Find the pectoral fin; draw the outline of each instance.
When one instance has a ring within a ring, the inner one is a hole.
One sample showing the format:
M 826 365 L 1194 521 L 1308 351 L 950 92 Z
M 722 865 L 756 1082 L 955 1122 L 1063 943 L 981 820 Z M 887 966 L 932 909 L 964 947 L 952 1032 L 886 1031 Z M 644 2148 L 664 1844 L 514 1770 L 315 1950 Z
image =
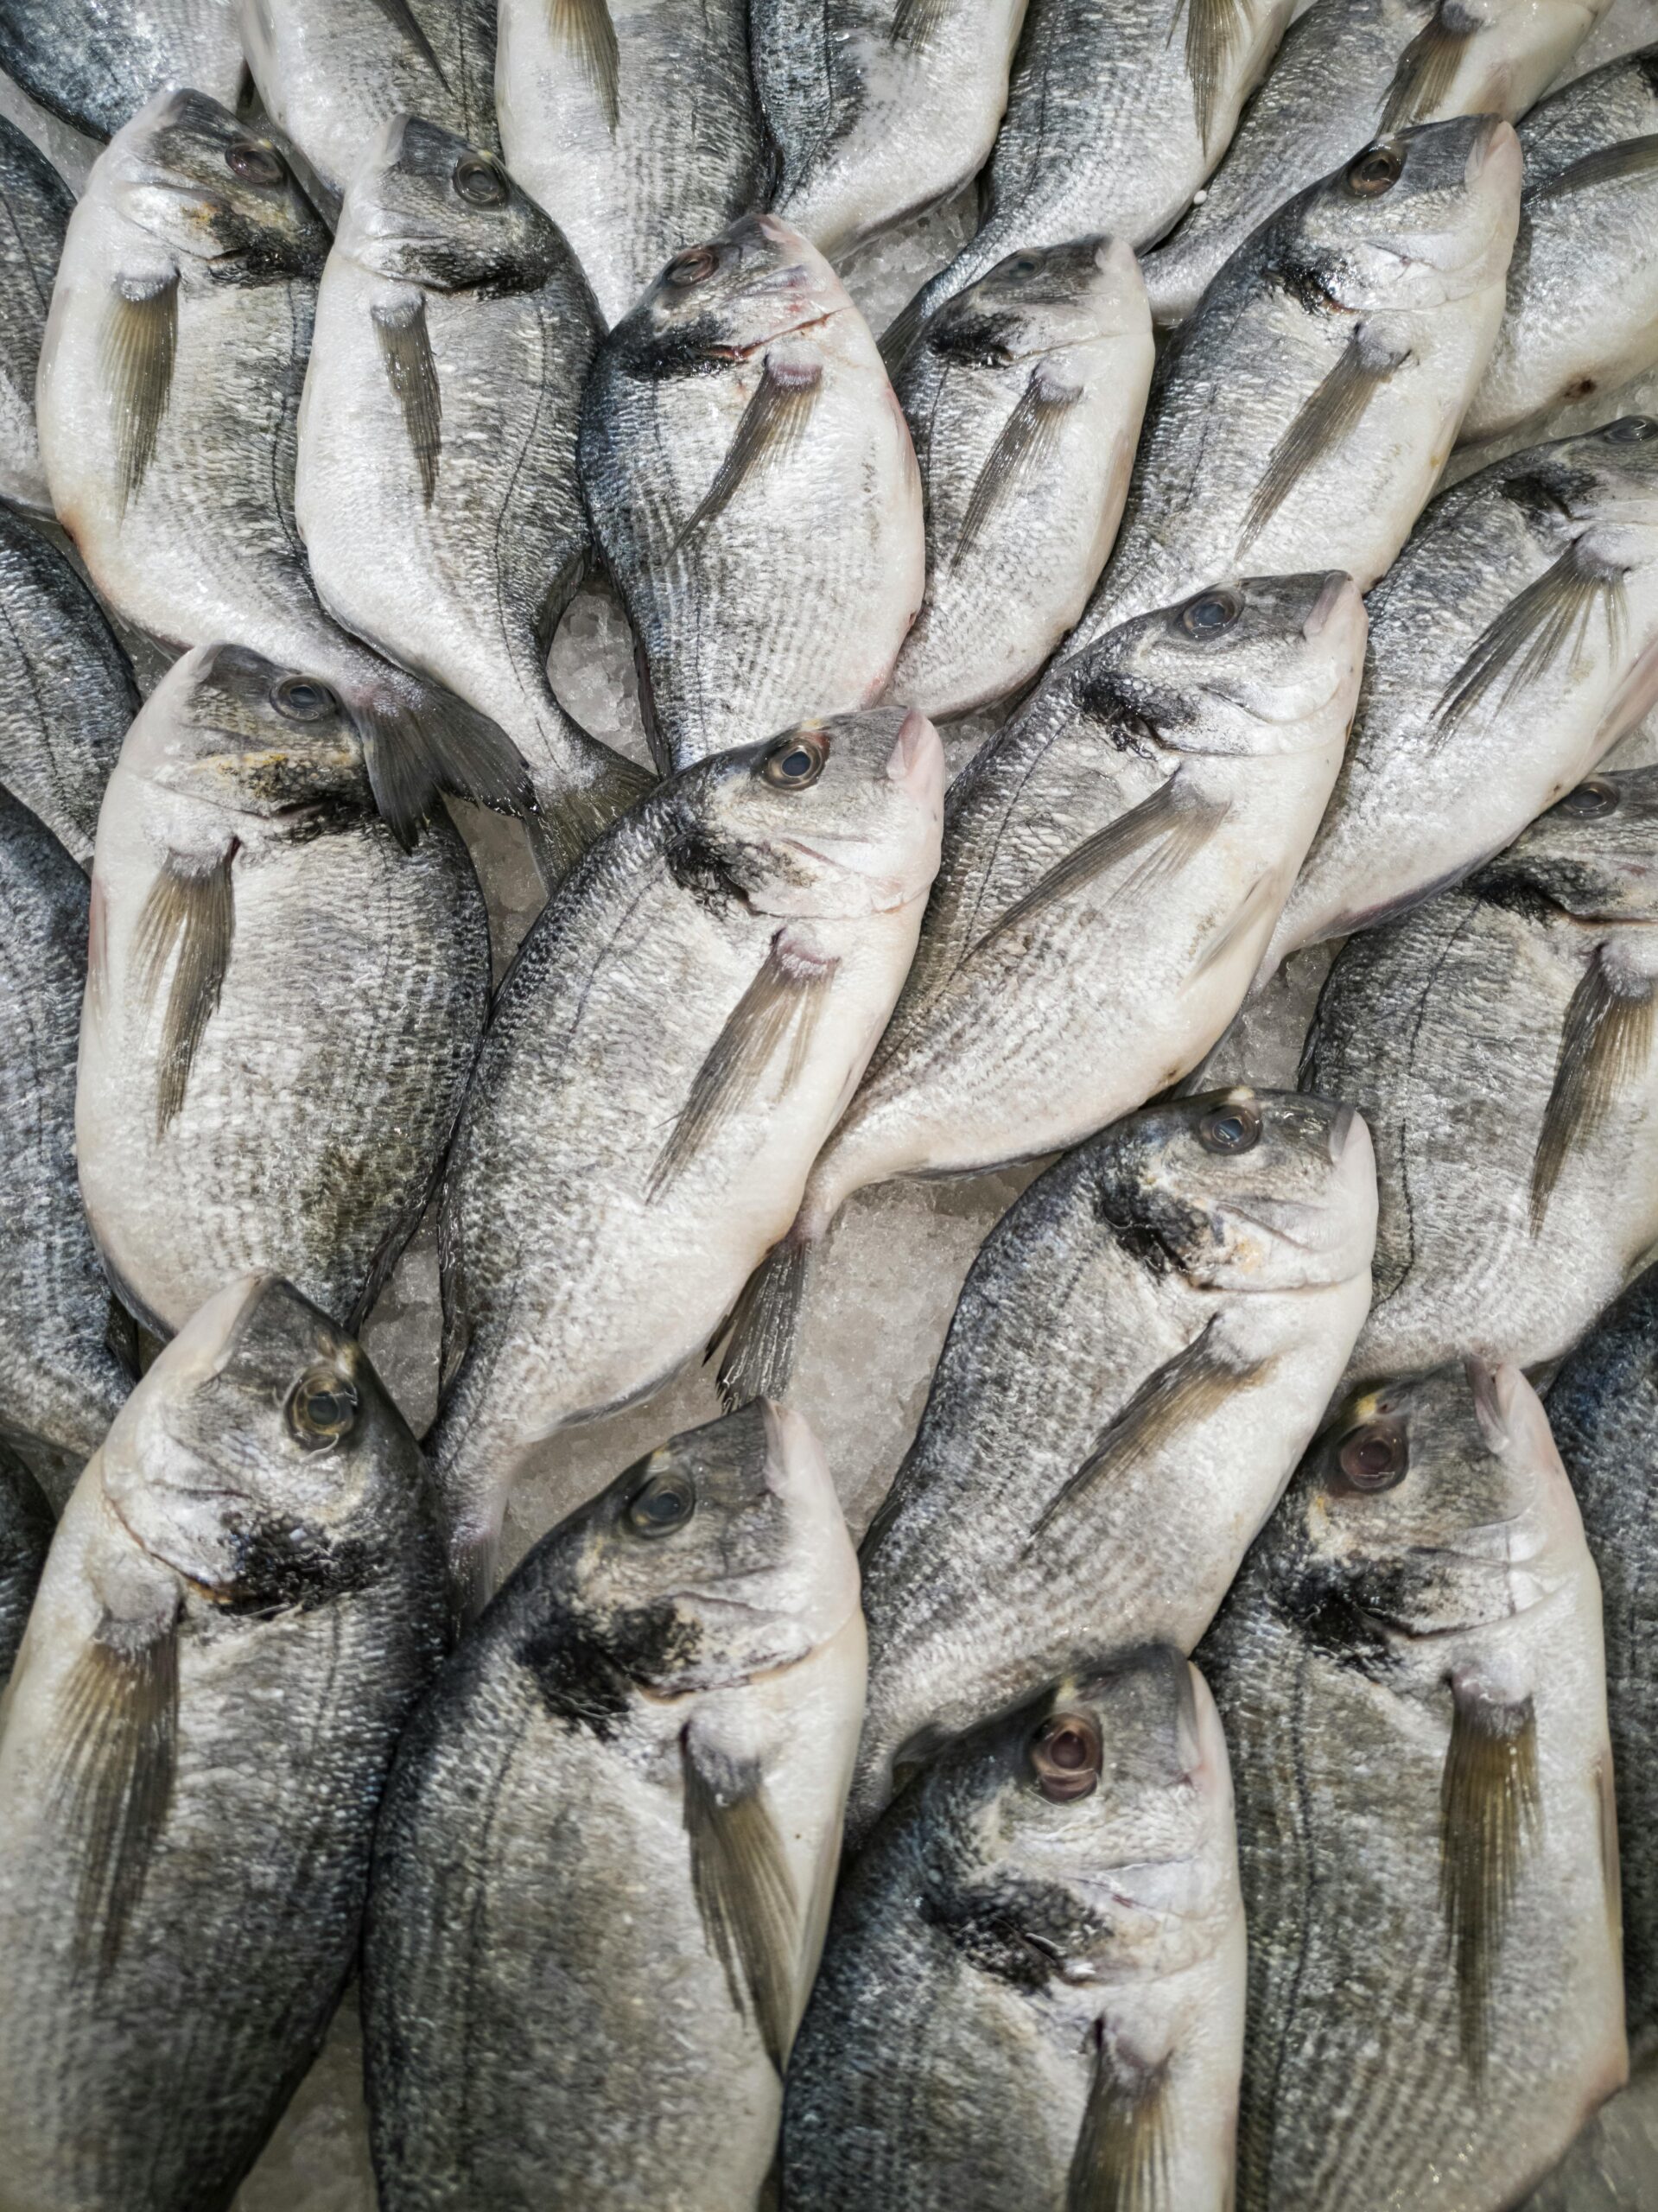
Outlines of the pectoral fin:
M 1601 1125 L 1621 1091 L 1638 1079 L 1651 1049 L 1654 1007 L 1653 985 L 1647 978 L 1622 976 L 1610 962 L 1604 944 L 1597 946 L 1568 1005 L 1564 1020 L 1554 1079 L 1538 1139 L 1530 1185 L 1530 1218 L 1534 1236 L 1540 1230 L 1554 1188 L 1573 1147 L 1586 1141 Z
M 1254 929 L 1281 904 L 1278 872 L 1271 869 L 1257 878 L 1231 912 L 1216 930 L 1200 954 L 1191 971 L 1192 981 L 1203 976 L 1225 958 Z
M 1624 630 L 1624 571 L 1607 565 L 1574 543 L 1539 577 L 1516 594 L 1483 632 L 1443 692 L 1434 711 L 1438 738 L 1443 740 L 1500 684 L 1499 704 L 1507 703 L 1569 654 L 1572 666 L 1579 665 L 1596 612 L 1603 617 L 1615 655 Z
M 682 1738 L 684 1823 L 689 1842 L 693 1888 L 708 1949 L 720 1961 L 734 2007 L 755 2026 L 774 2068 L 782 2075 L 793 2035 L 799 1910 L 783 1847 L 758 1768 L 727 1759 L 696 1745 L 689 1727 Z
M 176 353 L 179 276 L 175 271 L 158 280 L 120 280 L 116 285 L 101 347 L 101 368 L 109 392 L 114 421 L 120 502 L 123 513 L 141 486 L 154 455 L 158 435 L 168 406 Z
M 927 44 L 950 12 L 952 0 L 898 0 L 893 20 L 892 38 L 893 45 L 914 48 Z
M 608 130 L 613 137 L 618 126 L 619 110 L 619 60 L 618 39 L 607 0 L 549 0 L 554 38 L 569 48 L 599 102 Z
M 1478 19 L 1456 0 L 1441 0 L 1432 18 L 1403 50 L 1382 103 L 1378 131 L 1384 135 L 1431 118 L 1445 99 L 1472 35 L 1479 28 Z
M 1083 397 L 1082 387 L 1060 383 L 1045 365 L 1037 365 L 984 463 L 970 495 L 951 560 L 954 566 L 976 546 L 988 522 L 1027 477 L 1048 466 L 1065 414 Z
M 680 531 L 675 545 L 677 551 L 723 512 L 751 475 L 785 459 L 804 433 L 820 391 L 823 371 L 818 362 L 768 357 L 730 447 L 708 489 Z
M 1522 1861 L 1538 1832 L 1540 1814 L 1534 1707 L 1530 1696 L 1509 1702 L 1453 1681 L 1452 1731 L 1442 1779 L 1440 1805 L 1440 1903 L 1457 1983 L 1462 2049 L 1471 2071 L 1483 2073 L 1489 2045 L 1489 2019 L 1493 1977 Z
M 410 44 L 447 91 L 453 91 L 435 52 L 407 0 L 374 0 L 375 6 L 391 28 Z
M 1320 461 L 1336 451 L 1356 429 L 1375 394 L 1408 356 L 1378 344 L 1362 326 L 1355 329 L 1338 359 L 1305 403 L 1277 444 L 1246 513 L 1240 543 L 1240 552 L 1260 534 L 1304 478 Z
M 429 508 L 435 494 L 441 449 L 441 396 L 428 328 L 424 297 L 417 293 L 410 302 L 373 307 L 371 313 L 387 378 L 400 406 L 405 433 L 419 471 L 424 505 Z
M 1568 166 L 1539 188 L 1537 197 L 1558 198 L 1608 183 L 1658 178 L 1658 134 L 1629 139 L 1592 152 Z
M 1166 2068 L 1133 2069 L 1115 2061 L 1100 2035 L 1093 2077 L 1068 2177 L 1064 2212 L 1178 2212 L 1170 2202 L 1166 2102 Z
M 234 902 L 232 872 L 236 849 L 234 842 L 222 856 L 202 862 L 169 853 L 163 860 L 140 913 L 133 941 L 134 985 L 141 1003 L 154 1004 L 170 960 L 173 964 L 162 1024 L 158 1068 L 156 1136 L 162 1137 L 184 1103 L 194 1057 L 219 1002 L 230 962 L 234 928 Z
M 1215 116 L 1226 73 L 1248 13 L 1248 0 L 1186 0 L 1185 60 L 1192 87 L 1194 111 L 1202 147 L 1209 151 Z

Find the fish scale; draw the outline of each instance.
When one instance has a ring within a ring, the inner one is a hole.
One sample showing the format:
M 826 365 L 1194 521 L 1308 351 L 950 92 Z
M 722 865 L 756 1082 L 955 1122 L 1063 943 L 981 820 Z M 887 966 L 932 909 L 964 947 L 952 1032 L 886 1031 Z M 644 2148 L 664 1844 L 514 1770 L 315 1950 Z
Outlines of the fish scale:
M 49 513 L 50 503 L 34 417 L 36 372 L 51 291 L 74 197 L 48 161 L 10 121 L 0 117 L 0 496 L 27 509 Z

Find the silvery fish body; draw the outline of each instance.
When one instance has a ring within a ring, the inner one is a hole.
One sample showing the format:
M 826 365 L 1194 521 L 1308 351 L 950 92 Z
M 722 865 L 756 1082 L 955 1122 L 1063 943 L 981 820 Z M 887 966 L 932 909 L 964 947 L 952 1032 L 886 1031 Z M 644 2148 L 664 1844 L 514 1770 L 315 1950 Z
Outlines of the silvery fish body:
M 8 1967 L 0 1994 L 0 2203 L 10 2212 L 225 2212 L 316 2051 L 356 1957 L 376 1808 L 397 1734 L 441 1655 L 446 1605 L 436 1507 L 419 1450 L 357 1345 L 283 1284 L 254 1279 L 224 1288 L 161 1355 L 82 1478 L 58 1529 L 9 1690 L 0 1745 L 0 1919 Z
M 1303 1053 L 1302 1087 L 1356 1102 L 1375 1141 L 1380 1197 L 1374 1303 L 1351 1363 L 1355 1378 L 1422 1371 L 1464 1353 L 1531 1366 L 1561 1354 L 1616 1294 L 1658 1233 L 1658 1042 L 1653 1018 L 1658 977 L 1658 768 L 1600 776 L 1580 786 L 1473 877 L 1388 928 L 1350 938 L 1330 971 Z
M 861 1548 L 871 1684 L 851 1818 L 861 1832 L 892 1794 L 895 1768 L 1107 1650 L 1152 1641 L 1193 1648 L 1329 1403 L 1368 1308 L 1376 1191 L 1369 1135 L 1350 1110 L 1293 1094 L 1237 1090 L 1145 1109 L 1066 1156 L 1034 1183 L 989 1236 L 964 1286 L 918 1434 Z
M 756 202 L 761 143 L 742 0 L 501 0 L 497 95 L 503 145 L 513 175 L 556 221 L 577 254 L 607 323 L 621 320 L 670 256 L 696 239 L 719 232 Z
M 937 716 L 963 713 L 1016 691 L 1034 676 L 1080 614 L 1102 567 L 1120 519 L 1153 365 L 1151 327 L 1135 261 L 1125 242 L 1092 238 L 1014 255 L 949 302 L 927 322 L 896 382 L 921 469 L 926 516 L 927 587 L 920 611 L 899 656 L 892 696 Z
M 130 664 L 94 596 L 66 559 L 29 524 L 0 506 L 0 783 L 38 817 L 84 867 L 90 867 L 98 814 L 105 786 L 139 701 Z
M 575 474 L 578 410 L 599 334 L 586 285 L 559 232 L 492 161 L 426 120 L 401 117 L 384 132 L 348 190 L 322 280 L 300 420 L 295 508 L 320 597 L 338 621 L 400 663 L 436 680 L 508 732 L 530 767 L 564 865 L 649 785 L 647 776 L 577 728 L 550 693 L 545 668 L 547 636 L 586 567 L 590 537 Z
M 905 1793 L 849 1868 L 837 1901 L 821 1973 L 789 2073 L 783 2157 L 785 2202 L 797 2212 L 1081 2212 L 1081 2208 L 1178 2207 L 1178 2212 L 1230 2212 L 1246 1964 L 1226 1748 L 1208 1688 L 1178 1652 L 1154 1646 L 1086 1668 L 951 1749 Z
M 636 1399 L 705 1344 L 753 1266 L 793 1218 L 811 1161 L 857 1083 L 909 968 L 937 858 L 943 778 L 937 733 L 919 714 L 879 708 L 715 756 L 670 779 L 594 847 L 531 931 L 499 995 L 446 1175 L 442 1229 L 448 1393 L 434 1438 L 463 1567 L 486 1573 L 510 1482 L 526 1449 L 567 1422 Z
M 1575 1504 L 1535 1395 L 1517 1370 L 1473 1364 L 1382 1388 L 1346 1406 L 1307 1456 L 1197 1655 L 1219 1707 L 1231 1754 L 1249 1956 L 1249 1997 L 1238 2161 L 1240 2212 L 1499 2212 L 1540 2177 L 1627 2069 L 1617 1936 L 1617 1858 L 1598 1588 Z
M 377 1837 L 364 1974 L 368 2088 L 380 2204 L 389 2212 L 744 2212 L 755 2206 L 774 2153 L 786 2058 L 817 1962 L 839 1851 L 841 1816 L 861 1707 L 865 1653 L 854 1559 L 822 1451 L 799 1414 L 758 1402 L 657 1448 L 540 1541 L 455 1654 L 403 1738 Z
M 641 656 L 647 729 L 664 768 L 762 737 L 802 716 L 859 709 L 880 696 L 924 593 L 924 537 L 920 484 L 909 432 L 868 328 L 823 257 L 775 217 L 756 216 L 679 255 L 602 346 L 586 394 L 581 441 L 581 483 L 599 544 L 626 607 Z
M 42 1491 L 22 1461 L 0 1444 L 0 1689 L 3 1688 L 22 1638 L 51 1540 L 54 1519 Z
M 32 815 L 0 791 L 0 1126 L 6 1133 L 0 1175 L 0 1438 L 19 1453 L 56 1503 L 65 1497 L 131 1389 L 131 1377 L 107 1341 L 111 1316 L 109 1292 L 84 1215 L 76 1179 L 74 1118 L 77 1049 L 86 961 L 88 889 L 85 874 Z
M 34 416 L 36 372 L 56 269 L 74 198 L 49 162 L 11 122 L 0 116 L 0 498 L 29 510 L 49 513 L 50 503 Z
M 1191 312 L 1225 262 L 1286 200 L 1378 135 L 1432 120 L 1496 112 L 1515 121 L 1538 99 L 1605 10 L 1609 0 L 1316 0 L 1287 31 L 1277 60 L 1199 203 L 1145 267 L 1155 319 L 1172 323 Z
M 238 0 L 241 31 L 264 112 L 300 150 L 321 183 L 335 194 L 342 194 L 385 128 L 398 116 L 415 115 L 492 153 L 499 147 L 495 113 L 496 6 L 492 0 Z
M 1379 922 L 1460 879 L 1577 784 L 1658 697 L 1658 423 L 1628 416 L 1600 429 L 1513 454 L 1440 495 L 1428 508 L 1398 561 L 1369 596 L 1369 648 L 1359 709 L 1333 798 L 1281 918 L 1264 966 L 1270 970 L 1295 949 Z
M 1197 1065 L 1235 1014 L 1333 784 L 1363 667 L 1364 613 L 1344 575 L 1260 578 L 1134 620 L 1050 673 L 1027 705 L 974 757 L 948 795 L 943 858 L 913 969 L 867 1077 L 814 1165 L 796 1222 L 745 1296 L 721 1377 L 731 1397 L 782 1389 L 810 1258 L 850 1192 L 894 1176 L 969 1173 L 1070 1146 L 1177 1082 Z
M 500 804 L 522 794 L 524 772 L 500 731 L 429 680 L 399 670 L 343 632 L 322 613 L 307 568 L 293 511 L 298 411 L 328 233 L 276 148 L 197 92 L 154 101 L 99 157 L 72 219 L 51 310 L 38 383 L 41 441 L 56 510 L 104 599 L 130 625 L 178 649 L 233 641 L 334 685 L 376 734 L 370 769 L 401 834 L 412 835 L 440 788 Z
M 1009 68 L 1026 15 L 1026 0 L 759 0 L 751 11 L 754 70 L 765 123 L 778 164 L 773 209 L 830 257 L 839 258 L 861 240 L 950 194 L 979 171 L 991 153 L 1007 97 Z
M 1622 1854 L 1623 1961 L 1629 2035 L 1634 2049 L 1650 2052 L 1658 2036 L 1658 1862 L 1648 1841 L 1658 1829 L 1658 1723 L 1652 1655 L 1658 1632 L 1658 1579 L 1653 1558 L 1653 1490 L 1658 1478 L 1658 1274 L 1649 1268 L 1617 1300 L 1569 1356 L 1548 1389 L 1547 1402 L 1550 1423 L 1579 1503 L 1590 1549 L 1599 1572 L 1606 1649 L 1608 1701 Z
M 231 108 L 236 106 L 245 76 L 235 0 L 16 0 L 0 14 L 0 68 L 43 107 L 86 136 L 105 140 L 119 131 L 157 92 L 189 86 Z
M 1182 213 L 1229 142 L 1245 100 L 1267 69 L 1290 16 L 1290 0 L 1033 0 L 1012 73 L 1007 112 L 983 184 L 981 226 L 956 259 L 924 287 L 884 340 L 892 357 L 903 351 L 926 315 L 1016 249 L 1054 245 L 1080 236 L 1106 232 L 1140 251 L 1163 235 Z
M 1496 336 L 1519 207 L 1519 143 L 1508 123 L 1481 116 L 1415 128 L 1378 142 L 1289 202 L 1236 253 L 1160 357 L 1124 521 L 1103 579 L 1067 652 L 1134 613 L 1239 574 L 1344 567 L 1366 592 L 1397 556 L 1439 476 Z
M 1466 442 L 1505 436 L 1540 421 L 1554 408 L 1625 383 L 1658 362 L 1658 44 L 1591 71 L 1541 104 L 1520 128 L 1526 167 L 1520 230 L 1509 276 L 1506 312 L 1493 353 L 1462 427 Z
M 359 734 L 327 688 L 235 646 L 193 652 L 171 670 L 131 728 L 101 815 L 92 881 L 94 938 L 81 1039 L 76 1131 L 81 1189 L 104 1258 L 130 1309 L 162 1336 L 176 1330 L 226 1280 L 253 1271 L 280 1272 L 339 1322 L 361 1318 L 420 1217 L 455 1121 L 484 1025 L 490 969 L 486 913 L 464 845 L 445 819 L 407 853 L 375 812 Z

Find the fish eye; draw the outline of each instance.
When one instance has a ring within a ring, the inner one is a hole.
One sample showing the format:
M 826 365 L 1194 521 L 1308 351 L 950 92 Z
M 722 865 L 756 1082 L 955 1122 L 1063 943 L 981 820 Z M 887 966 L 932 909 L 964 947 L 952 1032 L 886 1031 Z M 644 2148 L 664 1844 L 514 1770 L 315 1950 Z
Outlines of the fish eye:
M 284 183 L 287 174 L 285 164 L 273 149 L 256 141 L 238 141 L 226 149 L 225 159 L 227 166 L 238 178 L 260 187 L 273 188 Z
M 272 689 L 271 699 L 278 712 L 289 719 L 303 722 L 321 720 L 337 709 L 338 699 L 328 687 L 313 679 L 289 676 L 280 680 Z
M 1092 1794 L 1098 1785 L 1102 1756 L 1100 1732 L 1092 1719 L 1084 1714 L 1062 1713 L 1051 1717 L 1037 1733 L 1031 1745 L 1029 1755 L 1032 1769 L 1044 1796 L 1054 1802 L 1077 1802 Z
M 1562 797 L 1554 810 L 1578 818 L 1602 818 L 1617 810 L 1620 796 L 1617 786 L 1606 779 L 1593 778 L 1585 781 Z
M 510 194 L 507 179 L 492 160 L 471 151 L 459 158 L 453 172 L 453 184 L 457 194 L 471 205 L 480 207 L 498 207 L 505 203 Z
M 1337 1489 L 1366 1495 L 1378 1494 L 1395 1487 L 1407 1473 L 1409 1460 L 1407 1435 L 1401 1421 L 1384 1415 L 1357 1427 L 1343 1438 L 1337 1450 Z
M 1349 166 L 1344 178 L 1349 190 L 1356 196 L 1369 198 L 1381 197 L 1391 189 L 1403 171 L 1403 157 L 1396 142 L 1382 140 L 1363 149 Z
M 1220 1154 L 1239 1154 L 1252 1150 L 1261 1137 L 1262 1123 L 1259 1109 L 1251 1102 L 1241 1099 L 1205 1112 L 1197 1126 L 1199 1142 L 1208 1151 Z
M 1602 434 L 1606 442 L 1617 443 L 1633 443 L 1645 442 L 1658 435 L 1658 424 L 1651 418 L 1640 416 L 1629 416 L 1618 419 L 1605 427 Z
M 1179 614 L 1180 626 L 1191 635 L 1197 637 L 1213 636 L 1230 625 L 1242 611 L 1242 601 L 1238 594 L 1229 590 L 1218 590 L 1203 594 L 1188 602 Z
M 696 1510 L 696 1496 L 695 1486 L 689 1477 L 680 1471 L 669 1471 L 649 1477 L 627 1500 L 624 1514 L 630 1529 L 644 1538 L 657 1538 L 673 1532 L 688 1523 Z
M 822 772 L 828 757 L 828 747 L 821 739 L 809 733 L 797 733 L 784 739 L 772 747 L 760 765 L 760 774 L 771 786 L 780 789 L 802 790 L 815 783 Z
M 683 250 L 669 263 L 665 274 L 669 282 L 677 287 L 689 288 L 702 282 L 714 274 L 718 266 L 718 256 L 715 248 L 708 245 L 699 245 Z
M 289 1428 L 301 1445 L 310 1451 L 327 1448 L 347 1435 L 355 1424 L 360 1409 L 359 1395 L 353 1382 L 331 1368 L 321 1367 L 308 1371 L 295 1385 L 289 1399 L 287 1414 Z

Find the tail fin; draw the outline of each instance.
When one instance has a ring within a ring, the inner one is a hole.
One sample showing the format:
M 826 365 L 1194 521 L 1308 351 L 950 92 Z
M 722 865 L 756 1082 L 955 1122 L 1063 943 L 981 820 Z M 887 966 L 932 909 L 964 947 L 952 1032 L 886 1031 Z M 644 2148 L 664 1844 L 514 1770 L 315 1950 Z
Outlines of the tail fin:
M 801 1313 L 816 1240 L 803 1234 L 797 1225 L 772 1249 L 750 1278 L 731 1313 L 727 1347 L 718 1371 L 718 1383 L 724 1404 L 732 1410 L 758 1397 L 778 1399 L 786 1395 L 792 1376 Z
M 363 743 L 365 760 L 378 810 L 405 849 L 413 848 L 444 793 L 494 810 L 534 818 L 536 802 L 529 772 L 516 746 L 494 722 L 434 684 L 392 679 L 349 701 Z
M 639 803 L 656 785 L 657 776 L 586 732 L 565 715 L 567 744 L 577 755 L 576 773 L 546 773 L 537 779 L 537 791 L 539 810 L 537 856 L 549 886 L 569 874 L 589 847 L 621 816 Z

